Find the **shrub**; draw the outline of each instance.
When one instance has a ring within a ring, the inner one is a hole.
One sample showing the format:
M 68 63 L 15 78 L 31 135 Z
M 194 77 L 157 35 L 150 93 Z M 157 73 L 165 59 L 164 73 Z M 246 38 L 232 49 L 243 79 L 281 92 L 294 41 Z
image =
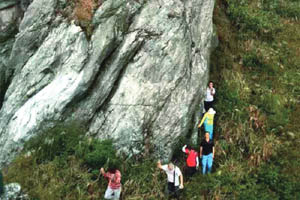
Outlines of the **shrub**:
M 262 166 L 258 174 L 258 183 L 266 186 L 266 187 L 277 195 L 279 199 L 284 199 L 288 200 L 289 199 L 294 199 L 298 194 L 299 196 L 299 192 L 297 189 L 297 182 L 293 181 L 287 174 L 283 173 L 282 172 L 278 166 L 273 166 L 272 164 L 270 165 L 266 165 Z
M 238 88 L 231 84 L 227 82 L 225 82 L 218 88 L 218 92 L 216 100 L 219 102 L 221 102 L 216 105 L 216 109 L 225 113 L 230 113 L 235 109 L 242 106 L 242 101 L 241 101 Z
M 243 60 L 243 65 L 246 67 L 262 67 L 264 65 L 262 61 L 261 60 L 261 59 L 257 54 L 256 52 L 249 52 L 249 53 L 244 55 Z
M 261 96 L 261 105 L 260 105 L 262 108 L 268 115 L 269 128 L 272 128 L 270 129 L 280 126 L 285 126 L 289 121 L 289 112 L 288 108 L 286 108 L 283 102 L 282 97 L 278 94 L 267 93 L 267 94 Z
M 70 21 L 74 20 L 76 25 L 80 26 L 86 34 L 86 35 L 88 39 L 91 37 L 93 30 L 92 20 L 95 10 L 102 4 L 104 0 L 68 0 L 66 1 L 59 1 L 58 6 L 58 11 L 62 16 L 66 18 Z
M 75 153 L 75 149 L 80 140 L 84 137 L 84 132 L 85 134 L 84 128 L 79 125 L 79 123 L 74 122 L 67 124 L 59 124 L 52 128 L 47 129 L 36 137 L 32 138 L 29 142 L 25 144 L 25 151 L 28 151 L 34 153 L 34 157 L 36 158 L 38 162 L 52 161 L 56 156 L 67 157 L 65 156 L 71 155 Z
M 86 32 L 88 37 L 92 34 L 92 30 L 93 28 L 92 23 L 92 19 L 94 12 L 95 7 L 96 9 L 96 5 L 95 0 L 78 0 L 75 6 L 74 11 L 74 15 L 75 19 L 79 26 L 81 26 L 85 32 Z
M 292 18 L 298 20 L 299 20 L 300 14 L 300 1 L 298 0 L 287 0 L 283 1 L 277 0 L 264 0 L 263 2 L 263 6 L 264 10 L 271 11 L 283 17 L 288 18 Z
M 76 147 L 76 153 L 75 153 L 78 158 L 82 158 L 84 162 L 84 164 L 93 169 L 98 169 L 101 167 L 106 166 L 110 164 L 118 164 L 115 150 L 113 147 L 113 143 L 111 140 L 101 141 L 94 139 L 89 142 L 88 139 L 87 139 L 82 142 L 79 143 Z
M 1 170 L 0 171 L 0 197 L 4 192 L 4 187 L 3 180 L 3 176 Z
M 232 21 L 241 31 L 241 32 L 245 32 L 249 31 L 254 33 L 258 35 L 259 36 L 267 36 L 267 38 L 272 38 L 274 35 L 279 29 L 279 18 L 271 12 L 267 12 L 261 9 L 257 8 L 252 8 L 250 5 L 251 1 L 243 0 L 244 1 L 236 0 L 226 0 L 228 7 L 227 13 L 229 17 Z

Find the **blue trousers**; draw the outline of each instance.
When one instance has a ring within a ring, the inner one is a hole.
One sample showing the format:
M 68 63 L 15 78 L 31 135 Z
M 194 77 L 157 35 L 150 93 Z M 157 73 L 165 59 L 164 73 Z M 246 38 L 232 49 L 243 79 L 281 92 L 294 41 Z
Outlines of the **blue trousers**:
M 212 153 L 211 153 L 207 155 L 203 155 L 202 158 L 202 173 L 205 174 L 207 173 L 205 172 L 210 173 L 211 171 L 211 170 L 213 163 L 213 158 Z
M 210 136 L 211 141 L 213 138 L 213 125 L 210 125 L 206 123 L 204 123 L 204 126 L 205 132 L 209 132 Z

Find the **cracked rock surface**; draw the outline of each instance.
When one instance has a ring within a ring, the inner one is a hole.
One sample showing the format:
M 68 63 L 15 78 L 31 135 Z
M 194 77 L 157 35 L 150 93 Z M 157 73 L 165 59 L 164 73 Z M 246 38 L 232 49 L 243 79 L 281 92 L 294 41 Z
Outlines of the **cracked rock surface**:
M 88 135 L 102 139 L 113 139 L 119 151 L 128 155 L 146 155 L 150 153 L 161 158 L 171 158 L 172 148 L 180 136 L 190 137 L 196 133 L 196 126 L 208 78 L 209 57 L 211 52 L 213 35 L 212 20 L 214 1 L 198 0 L 183 1 L 179 0 L 161 0 L 141 1 L 106 0 L 95 12 L 92 21 L 93 31 L 89 40 L 81 28 L 57 13 L 58 0 L 35 0 L 23 2 L 31 4 L 25 9 L 21 6 L 25 12 L 18 27 L 18 32 L 13 39 L 7 39 L 0 44 L 5 50 L 0 49 L 0 90 L 0 151 L 0 166 L 9 163 L 23 147 L 24 142 L 40 133 L 44 128 L 53 126 L 55 121 L 79 121 L 88 127 Z

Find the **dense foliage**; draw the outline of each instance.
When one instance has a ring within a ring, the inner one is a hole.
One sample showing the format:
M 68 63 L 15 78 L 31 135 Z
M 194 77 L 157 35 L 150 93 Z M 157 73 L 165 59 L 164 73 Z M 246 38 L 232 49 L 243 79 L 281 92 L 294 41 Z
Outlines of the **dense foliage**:
M 216 103 L 217 114 L 215 121 L 216 155 L 212 174 L 204 177 L 199 173 L 191 179 L 186 181 L 182 196 L 183 200 L 201 199 L 300 199 L 300 160 L 299 151 L 300 137 L 299 133 L 300 91 L 300 25 L 299 21 L 300 7 L 300 0 L 217 0 L 214 16 L 214 20 L 219 38 L 219 45 L 213 52 L 211 59 L 211 68 L 210 77 L 214 82 L 217 90 Z M 117 157 L 111 141 L 100 141 L 84 136 L 85 130 L 74 123 L 69 125 L 60 125 L 47 131 L 27 144 L 24 153 L 17 158 L 8 168 L 4 178 L 6 182 L 20 182 L 25 191 L 34 199 L 83 199 L 99 199 L 103 196 L 107 183 L 103 178 L 97 179 L 100 167 L 107 167 L 110 162 L 118 163 L 121 171 L 123 188 L 122 199 L 164 199 L 163 193 L 165 181 L 165 175 L 155 168 L 155 161 L 150 158 L 137 162 L 133 158 Z M 176 146 L 174 157 L 182 170 L 184 166 L 184 157 L 180 149 L 183 143 L 187 142 L 187 138 L 182 138 Z
M 2 193 L 3 195 L 4 190 L 3 177 L 1 170 L 0 173 L 0 197 Z

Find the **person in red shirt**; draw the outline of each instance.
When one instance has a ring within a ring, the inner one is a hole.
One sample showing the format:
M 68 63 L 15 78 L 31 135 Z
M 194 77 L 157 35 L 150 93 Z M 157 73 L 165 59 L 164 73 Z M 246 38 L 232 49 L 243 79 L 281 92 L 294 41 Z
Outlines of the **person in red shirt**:
M 105 199 L 112 199 L 117 200 L 120 198 L 121 190 L 121 174 L 119 170 L 114 166 L 113 165 L 109 167 L 108 172 L 105 172 L 104 168 L 102 168 L 100 169 L 100 173 L 106 178 L 108 179 L 108 186 L 104 196 Z
M 182 149 L 183 152 L 187 155 L 186 164 L 187 164 L 187 168 L 186 173 L 188 177 L 193 176 L 196 172 L 199 166 L 199 163 L 198 152 L 194 150 L 190 147 L 186 145 L 184 145 Z

